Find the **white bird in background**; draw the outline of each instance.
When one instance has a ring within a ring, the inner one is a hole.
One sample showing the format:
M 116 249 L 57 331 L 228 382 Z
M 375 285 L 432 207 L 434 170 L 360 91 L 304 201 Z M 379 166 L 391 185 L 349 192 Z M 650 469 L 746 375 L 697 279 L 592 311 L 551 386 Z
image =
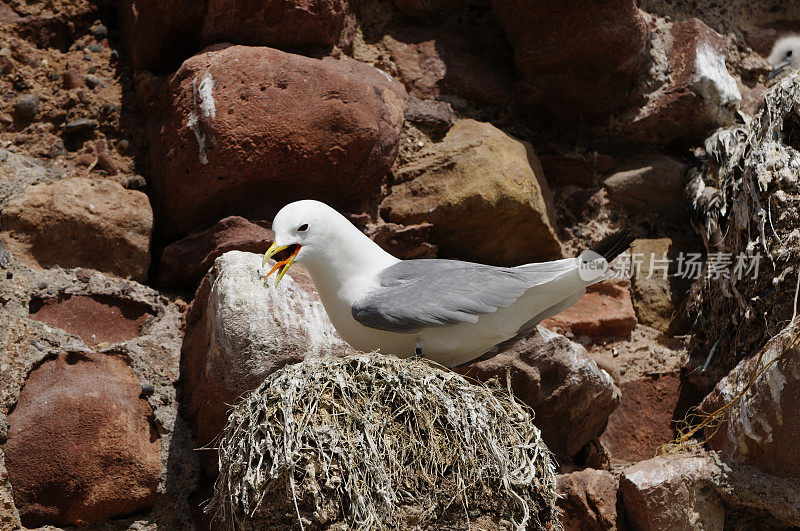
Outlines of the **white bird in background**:
M 357 349 L 366 352 L 377 350 L 402 357 L 421 354 L 446 366 L 454 366 L 473 360 L 497 345 L 531 329 L 543 320 L 574 304 L 588 286 L 607 278 L 608 262 L 628 248 L 635 236 L 628 230 L 611 235 L 579 257 L 512 267 L 500 267 L 443 259 L 400 260 L 383 250 L 334 209 L 319 201 L 305 200 L 289 204 L 278 212 L 272 226 L 276 241 L 265 254 L 263 262 L 285 249 L 289 257 L 276 263 L 265 279 L 278 270 L 277 283 L 296 261 L 308 270 L 331 321 L 344 340 Z
M 773 68 L 768 77 L 769 80 L 776 76 L 786 68 L 796 69 L 800 68 L 800 35 L 794 34 L 780 38 L 776 41 L 768 58 L 768 61 Z

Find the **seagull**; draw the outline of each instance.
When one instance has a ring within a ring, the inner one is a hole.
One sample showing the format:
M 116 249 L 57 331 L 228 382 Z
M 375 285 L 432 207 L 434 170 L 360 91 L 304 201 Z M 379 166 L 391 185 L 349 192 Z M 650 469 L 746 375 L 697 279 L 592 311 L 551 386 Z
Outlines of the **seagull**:
M 773 69 L 768 76 L 768 80 L 776 76 L 787 67 L 794 69 L 800 68 L 800 35 L 794 34 L 780 38 L 774 43 L 773 48 L 768 58 L 768 62 L 772 65 Z
M 400 260 L 382 249 L 333 208 L 316 200 L 302 200 L 287 205 L 278 212 L 273 222 L 274 242 L 264 255 L 262 267 L 279 252 L 286 251 L 286 258 L 277 262 L 264 279 L 277 272 L 276 285 L 294 263 L 301 263 L 311 276 L 330 320 L 343 339 L 356 349 L 367 352 L 376 350 L 403 358 L 422 355 L 445 366 L 452 367 L 474 360 L 501 343 L 533 329 L 541 321 L 560 312 L 575 303 L 588 286 L 608 277 L 608 263 L 628 248 L 635 237 L 629 229 L 608 237 L 578 257 L 511 267 L 499 267 L 455 260 L 437 259 Z

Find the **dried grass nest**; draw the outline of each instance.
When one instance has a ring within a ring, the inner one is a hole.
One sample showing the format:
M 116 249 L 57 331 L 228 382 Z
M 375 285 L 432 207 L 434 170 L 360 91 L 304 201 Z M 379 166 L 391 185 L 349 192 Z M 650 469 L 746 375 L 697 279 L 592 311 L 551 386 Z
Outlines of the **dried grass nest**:
M 405 360 L 375 353 L 336 357 L 311 358 L 273 373 L 232 411 L 219 443 L 219 475 L 208 511 L 216 513 L 231 529 L 280 528 L 371 529 L 413 528 L 460 529 L 476 524 L 480 529 L 559 529 L 554 459 L 532 422 L 533 412 L 496 384 L 473 384 L 453 372 L 423 360 Z

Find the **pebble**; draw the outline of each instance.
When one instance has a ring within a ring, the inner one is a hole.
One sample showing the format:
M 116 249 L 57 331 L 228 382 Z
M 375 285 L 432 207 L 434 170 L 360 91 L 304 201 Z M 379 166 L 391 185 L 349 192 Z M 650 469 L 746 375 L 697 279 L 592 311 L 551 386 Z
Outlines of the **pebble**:
M 130 142 L 126 139 L 122 139 L 117 143 L 117 147 L 118 151 L 123 152 L 127 152 L 130 147 Z
M 104 46 L 98 43 L 93 43 L 87 48 L 92 52 L 101 52 L 104 50 Z
M 98 125 L 96 121 L 85 118 L 74 120 L 67 123 L 64 127 L 64 133 L 74 133 L 94 129 Z
M 144 190 L 147 185 L 146 179 L 141 175 L 136 174 L 128 177 L 124 180 L 122 184 L 126 189 L 137 190 Z
M 102 88 L 107 86 L 107 83 L 97 76 L 91 74 L 84 77 L 84 80 L 87 86 L 91 89 L 98 87 Z
M 103 39 L 108 37 L 108 29 L 104 24 L 99 24 L 94 26 L 90 29 L 90 33 L 94 36 L 99 39 Z
M 39 99 L 36 95 L 30 94 L 26 94 L 18 97 L 13 107 L 15 115 L 21 118 L 30 119 L 34 117 L 38 113 L 39 107 Z

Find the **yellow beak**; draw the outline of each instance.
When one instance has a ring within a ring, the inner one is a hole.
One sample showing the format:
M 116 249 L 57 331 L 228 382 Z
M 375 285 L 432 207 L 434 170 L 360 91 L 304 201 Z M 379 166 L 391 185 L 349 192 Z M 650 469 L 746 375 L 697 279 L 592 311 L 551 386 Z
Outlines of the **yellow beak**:
M 265 254 L 262 261 L 262 267 L 264 267 L 269 259 L 276 254 L 281 251 L 287 248 L 289 246 L 279 246 L 274 242 L 268 249 Z
M 301 245 L 296 245 L 296 249 L 292 253 L 290 257 L 282 261 L 278 261 L 264 278 L 265 282 L 276 270 L 281 269 L 276 278 L 276 287 L 286 273 L 293 264 L 295 258 L 301 249 Z M 289 247 L 290 246 L 277 246 L 274 242 L 265 254 L 262 263 L 262 268 L 270 258 L 279 252 Z

